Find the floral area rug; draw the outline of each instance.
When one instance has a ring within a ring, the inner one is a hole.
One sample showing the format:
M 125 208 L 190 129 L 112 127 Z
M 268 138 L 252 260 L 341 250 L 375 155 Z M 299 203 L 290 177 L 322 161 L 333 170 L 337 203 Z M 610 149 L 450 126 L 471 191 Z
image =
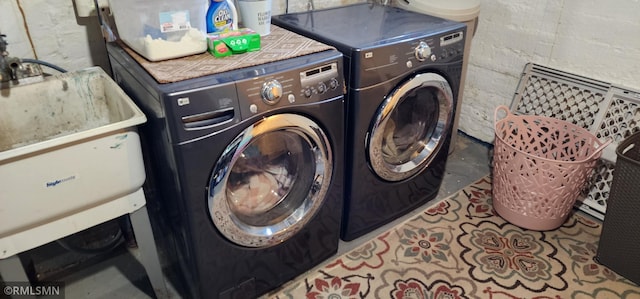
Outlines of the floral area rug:
M 578 213 L 573 214 L 559 229 L 543 232 L 525 230 L 511 224 L 496 215 L 492 208 L 491 181 L 488 176 L 466 187 L 448 198 L 436 203 L 415 217 L 382 234 L 358 248 L 287 284 L 267 297 L 271 299 L 298 298 L 318 299 L 371 298 L 510 298 L 640 298 L 640 287 L 604 266 L 594 262 L 602 224 Z

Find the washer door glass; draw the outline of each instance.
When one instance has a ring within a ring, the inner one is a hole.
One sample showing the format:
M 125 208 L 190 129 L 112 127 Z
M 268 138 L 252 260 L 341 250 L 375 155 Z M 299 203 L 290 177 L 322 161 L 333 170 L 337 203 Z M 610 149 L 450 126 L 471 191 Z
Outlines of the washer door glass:
M 416 75 L 395 89 L 385 98 L 373 120 L 370 131 L 367 146 L 368 158 L 372 168 L 379 177 L 388 181 L 400 181 L 411 177 L 427 167 L 442 145 L 449 130 L 453 114 L 453 95 L 450 87 L 446 79 L 436 73 L 426 73 Z
M 228 146 L 217 163 L 209 183 L 208 207 L 212 221 L 219 231 L 227 238 L 237 244 L 248 247 L 268 247 L 282 242 L 295 234 L 313 217 L 324 201 L 331 179 L 333 167 L 331 151 L 327 136 L 315 122 L 303 116 L 292 114 L 279 114 L 262 119 L 246 129 L 233 140 Z

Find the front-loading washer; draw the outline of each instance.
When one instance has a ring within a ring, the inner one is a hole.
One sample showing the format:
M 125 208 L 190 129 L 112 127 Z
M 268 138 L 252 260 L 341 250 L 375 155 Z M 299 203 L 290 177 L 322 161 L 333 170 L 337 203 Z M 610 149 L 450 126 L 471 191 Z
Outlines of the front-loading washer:
M 401 216 L 436 197 L 444 174 L 461 76 L 466 28 L 465 24 L 369 2 L 320 10 L 274 16 L 271 21 L 279 26 L 336 47 L 344 54 L 345 76 L 348 86 L 347 97 L 346 170 L 345 203 L 342 233 L 343 240 L 352 240 Z
M 172 244 L 165 251 L 181 275 L 185 298 L 255 298 L 279 286 L 336 253 L 339 239 L 343 193 L 344 85 L 341 53 L 335 49 L 172 83 L 159 84 L 120 46 L 109 43 L 108 48 L 114 78 L 144 111 L 148 119 L 148 124 L 140 129 L 144 152 L 150 166 L 150 201 L 158 205 L 161 221 L 156 226 L 158 235 L 171 235 L 163 244 Z

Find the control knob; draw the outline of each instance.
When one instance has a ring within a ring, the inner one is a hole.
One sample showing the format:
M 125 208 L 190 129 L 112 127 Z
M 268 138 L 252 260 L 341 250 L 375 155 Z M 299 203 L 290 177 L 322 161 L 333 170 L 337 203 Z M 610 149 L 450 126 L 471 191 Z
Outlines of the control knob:
M 338 87 L 339 83 L 337 79 L 336 78 L 332 78 L 329 83 L 330 88 L 332 89 L 336 89 Z
M 326 84 L 324 82 L 320 82 L 317 87 L 318 92 L 321 94 L 325 92 L 326 92 L 327 88 Z
M 417 47 L 415 49 L 415 57 L 420 61 L 425 61 L 425 60 L 432 55 L 431 49 L 426 42 L 421 41 Z
M 312 95 L 312 91 L 310 87 L 308 87 L 303 90 L 303 93 L 306 98 L 310 98 Z
M 261 95 L 263 100 L 266 104 L 273 105 L 277 103 L 280 99 L 283 93 L 282 86 L 277 80 L 274 79 L 264 82 L 261 91 Z

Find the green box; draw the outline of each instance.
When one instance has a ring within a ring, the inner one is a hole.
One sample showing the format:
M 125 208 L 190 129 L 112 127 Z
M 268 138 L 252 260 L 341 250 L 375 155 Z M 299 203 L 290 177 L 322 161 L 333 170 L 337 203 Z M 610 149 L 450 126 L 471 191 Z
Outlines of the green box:
M 248 52 L 257 51 L 260 49 L 260 35 L 251 29 L 244 28 L 242 29 L 234 30 L 222 32 L 223 33 L 208 34 L 207 38 L 208 50 L 210 53 L 216 57 L 224 57 Z

